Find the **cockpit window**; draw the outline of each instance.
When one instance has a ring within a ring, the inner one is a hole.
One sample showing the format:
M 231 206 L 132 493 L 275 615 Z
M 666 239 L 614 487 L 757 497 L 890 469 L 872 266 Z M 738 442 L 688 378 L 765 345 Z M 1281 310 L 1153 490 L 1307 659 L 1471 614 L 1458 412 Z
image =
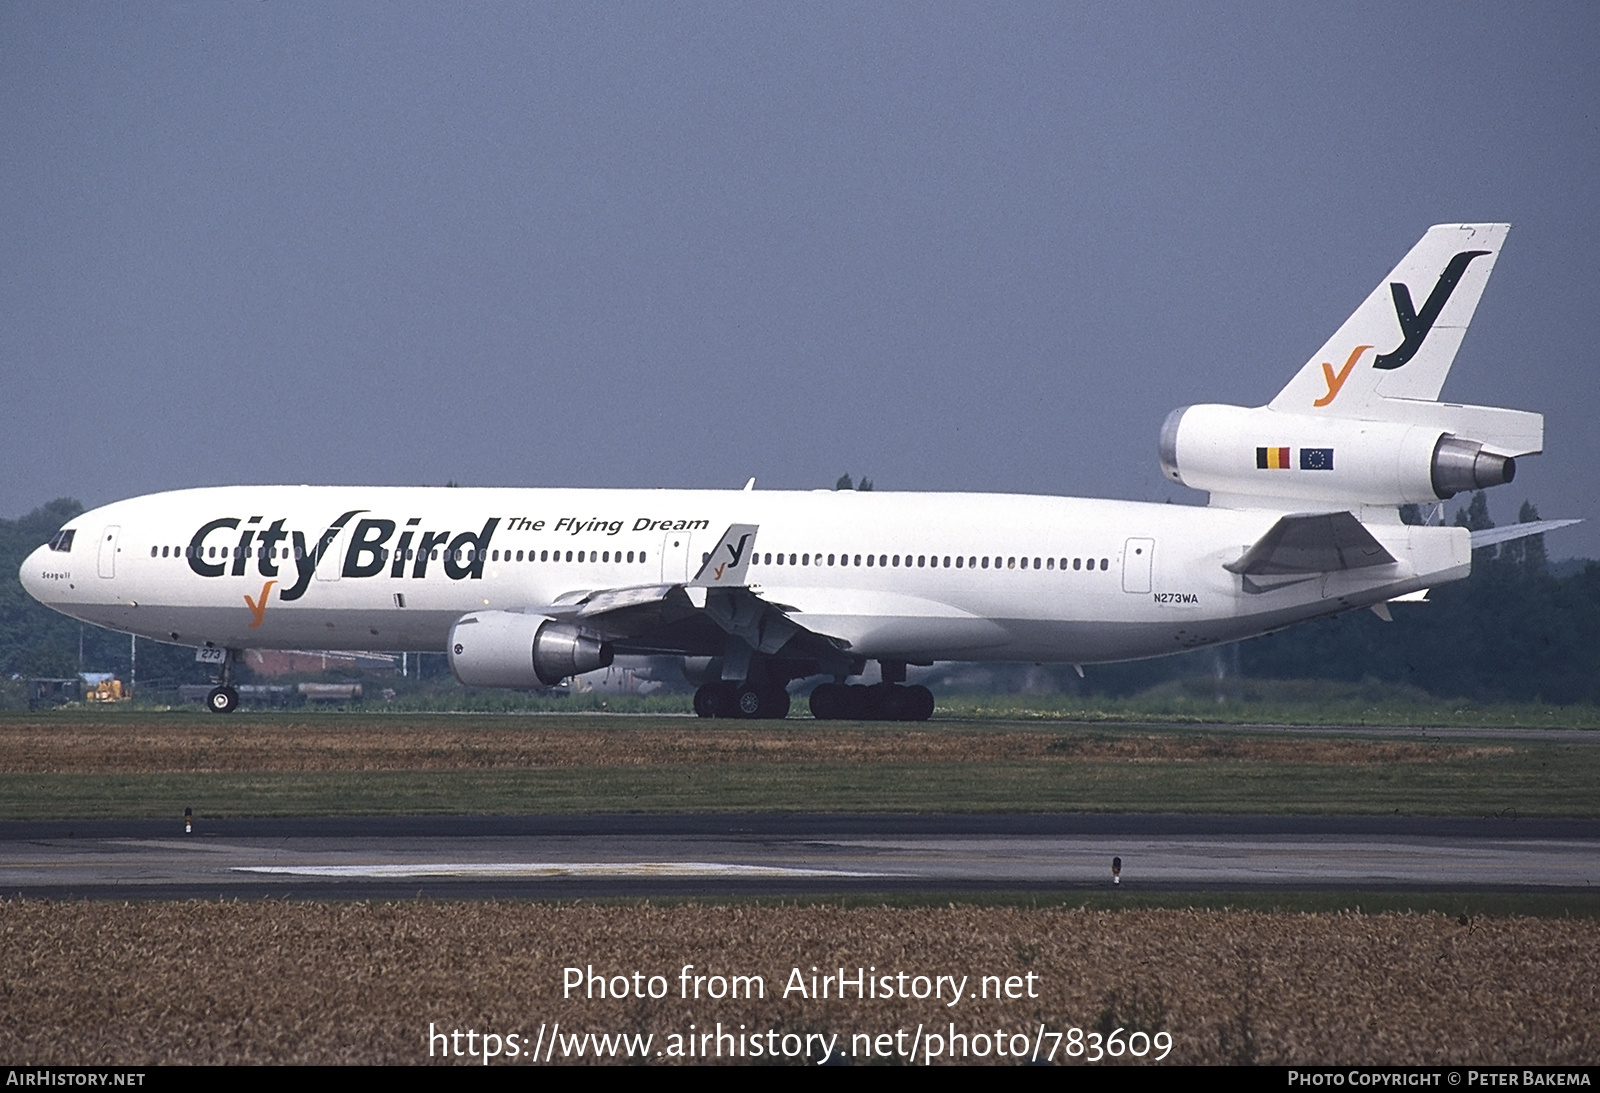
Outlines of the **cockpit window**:
M 62 529 L 48 543 L 50 550 L 58 552 L 71 552 L 76 529 Z

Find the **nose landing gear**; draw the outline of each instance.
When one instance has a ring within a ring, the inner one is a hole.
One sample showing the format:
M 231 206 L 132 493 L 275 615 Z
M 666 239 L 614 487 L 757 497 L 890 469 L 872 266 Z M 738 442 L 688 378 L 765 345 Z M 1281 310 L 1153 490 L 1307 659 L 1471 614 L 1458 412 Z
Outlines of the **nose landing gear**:
M 235 650 L 227 649 L 221 662 L 218 683 L 208 694 L 206 700 L 207 709 L 212 713 L 227 714 L 235 711 L 239 703 L 239 692 L 231 685 L 231 667 L 235 657 Z

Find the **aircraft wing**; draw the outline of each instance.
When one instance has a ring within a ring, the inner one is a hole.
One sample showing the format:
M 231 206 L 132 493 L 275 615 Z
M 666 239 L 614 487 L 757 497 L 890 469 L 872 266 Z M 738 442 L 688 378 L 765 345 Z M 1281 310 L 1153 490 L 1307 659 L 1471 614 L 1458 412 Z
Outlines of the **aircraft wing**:
M 1349 511 L 1285 515 L 1236 561 L 1224 565 L 1228 571 L 1247 577 L 1271 577 L 1293 575 L 1309 575 L 1389 564 L 1397 561 Z
M 606 589 L 579 594 L 553 605 L 528 609 L 578 625 L 629 652 L 657 652 L 724 657 L 728 678 L 740 678 L 753 653 L 809 658 L 831 663 L 846 655 L 850 642 L 808 629 L 790 618 L 795 608 L 767 600 L 745 582 L 757 526 L 736 524 L 729 527 L 694 577 L 685 582 Z

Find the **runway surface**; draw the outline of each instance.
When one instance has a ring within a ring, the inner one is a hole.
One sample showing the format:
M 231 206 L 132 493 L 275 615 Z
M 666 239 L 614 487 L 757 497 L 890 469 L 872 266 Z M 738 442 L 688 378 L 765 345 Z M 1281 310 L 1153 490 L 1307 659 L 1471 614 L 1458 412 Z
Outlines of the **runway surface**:
M 770 896 L 853 892 L 1080 891 L 1112 888 L 1112 859 L 1120 858 L 1123 890 L 1290 890 L 1592 891 L 1600 886 L 1600 820 L 1570 820 L 1150 815 L 701 814 L 648 816 L 414 817 L 200 821 L 187 835 L 181 821 L 0 822 L 0 895 L 57 898 L 174 899 L 572 898 L 715 895 Z

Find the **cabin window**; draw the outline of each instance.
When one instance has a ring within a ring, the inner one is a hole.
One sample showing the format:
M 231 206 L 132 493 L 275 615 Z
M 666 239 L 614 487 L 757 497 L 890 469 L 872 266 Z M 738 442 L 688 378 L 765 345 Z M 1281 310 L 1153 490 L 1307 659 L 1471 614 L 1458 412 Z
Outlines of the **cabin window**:
M 964 561 L 963 557 L 959 556 L 955 558 L 955 567 L 959 569 L 959 568 L 963 568 Z M 948 558 L 947 560 L 947 566 L 948 564 Z
M 1103 557 L 1100 561 L 1100 567 L 1101 571 L 1106 571 L 1109 566 L 1109 559 Z
M 982 568 L 987 569 L 989 566 L 989 559 L 986 555 L 982 560 Z

